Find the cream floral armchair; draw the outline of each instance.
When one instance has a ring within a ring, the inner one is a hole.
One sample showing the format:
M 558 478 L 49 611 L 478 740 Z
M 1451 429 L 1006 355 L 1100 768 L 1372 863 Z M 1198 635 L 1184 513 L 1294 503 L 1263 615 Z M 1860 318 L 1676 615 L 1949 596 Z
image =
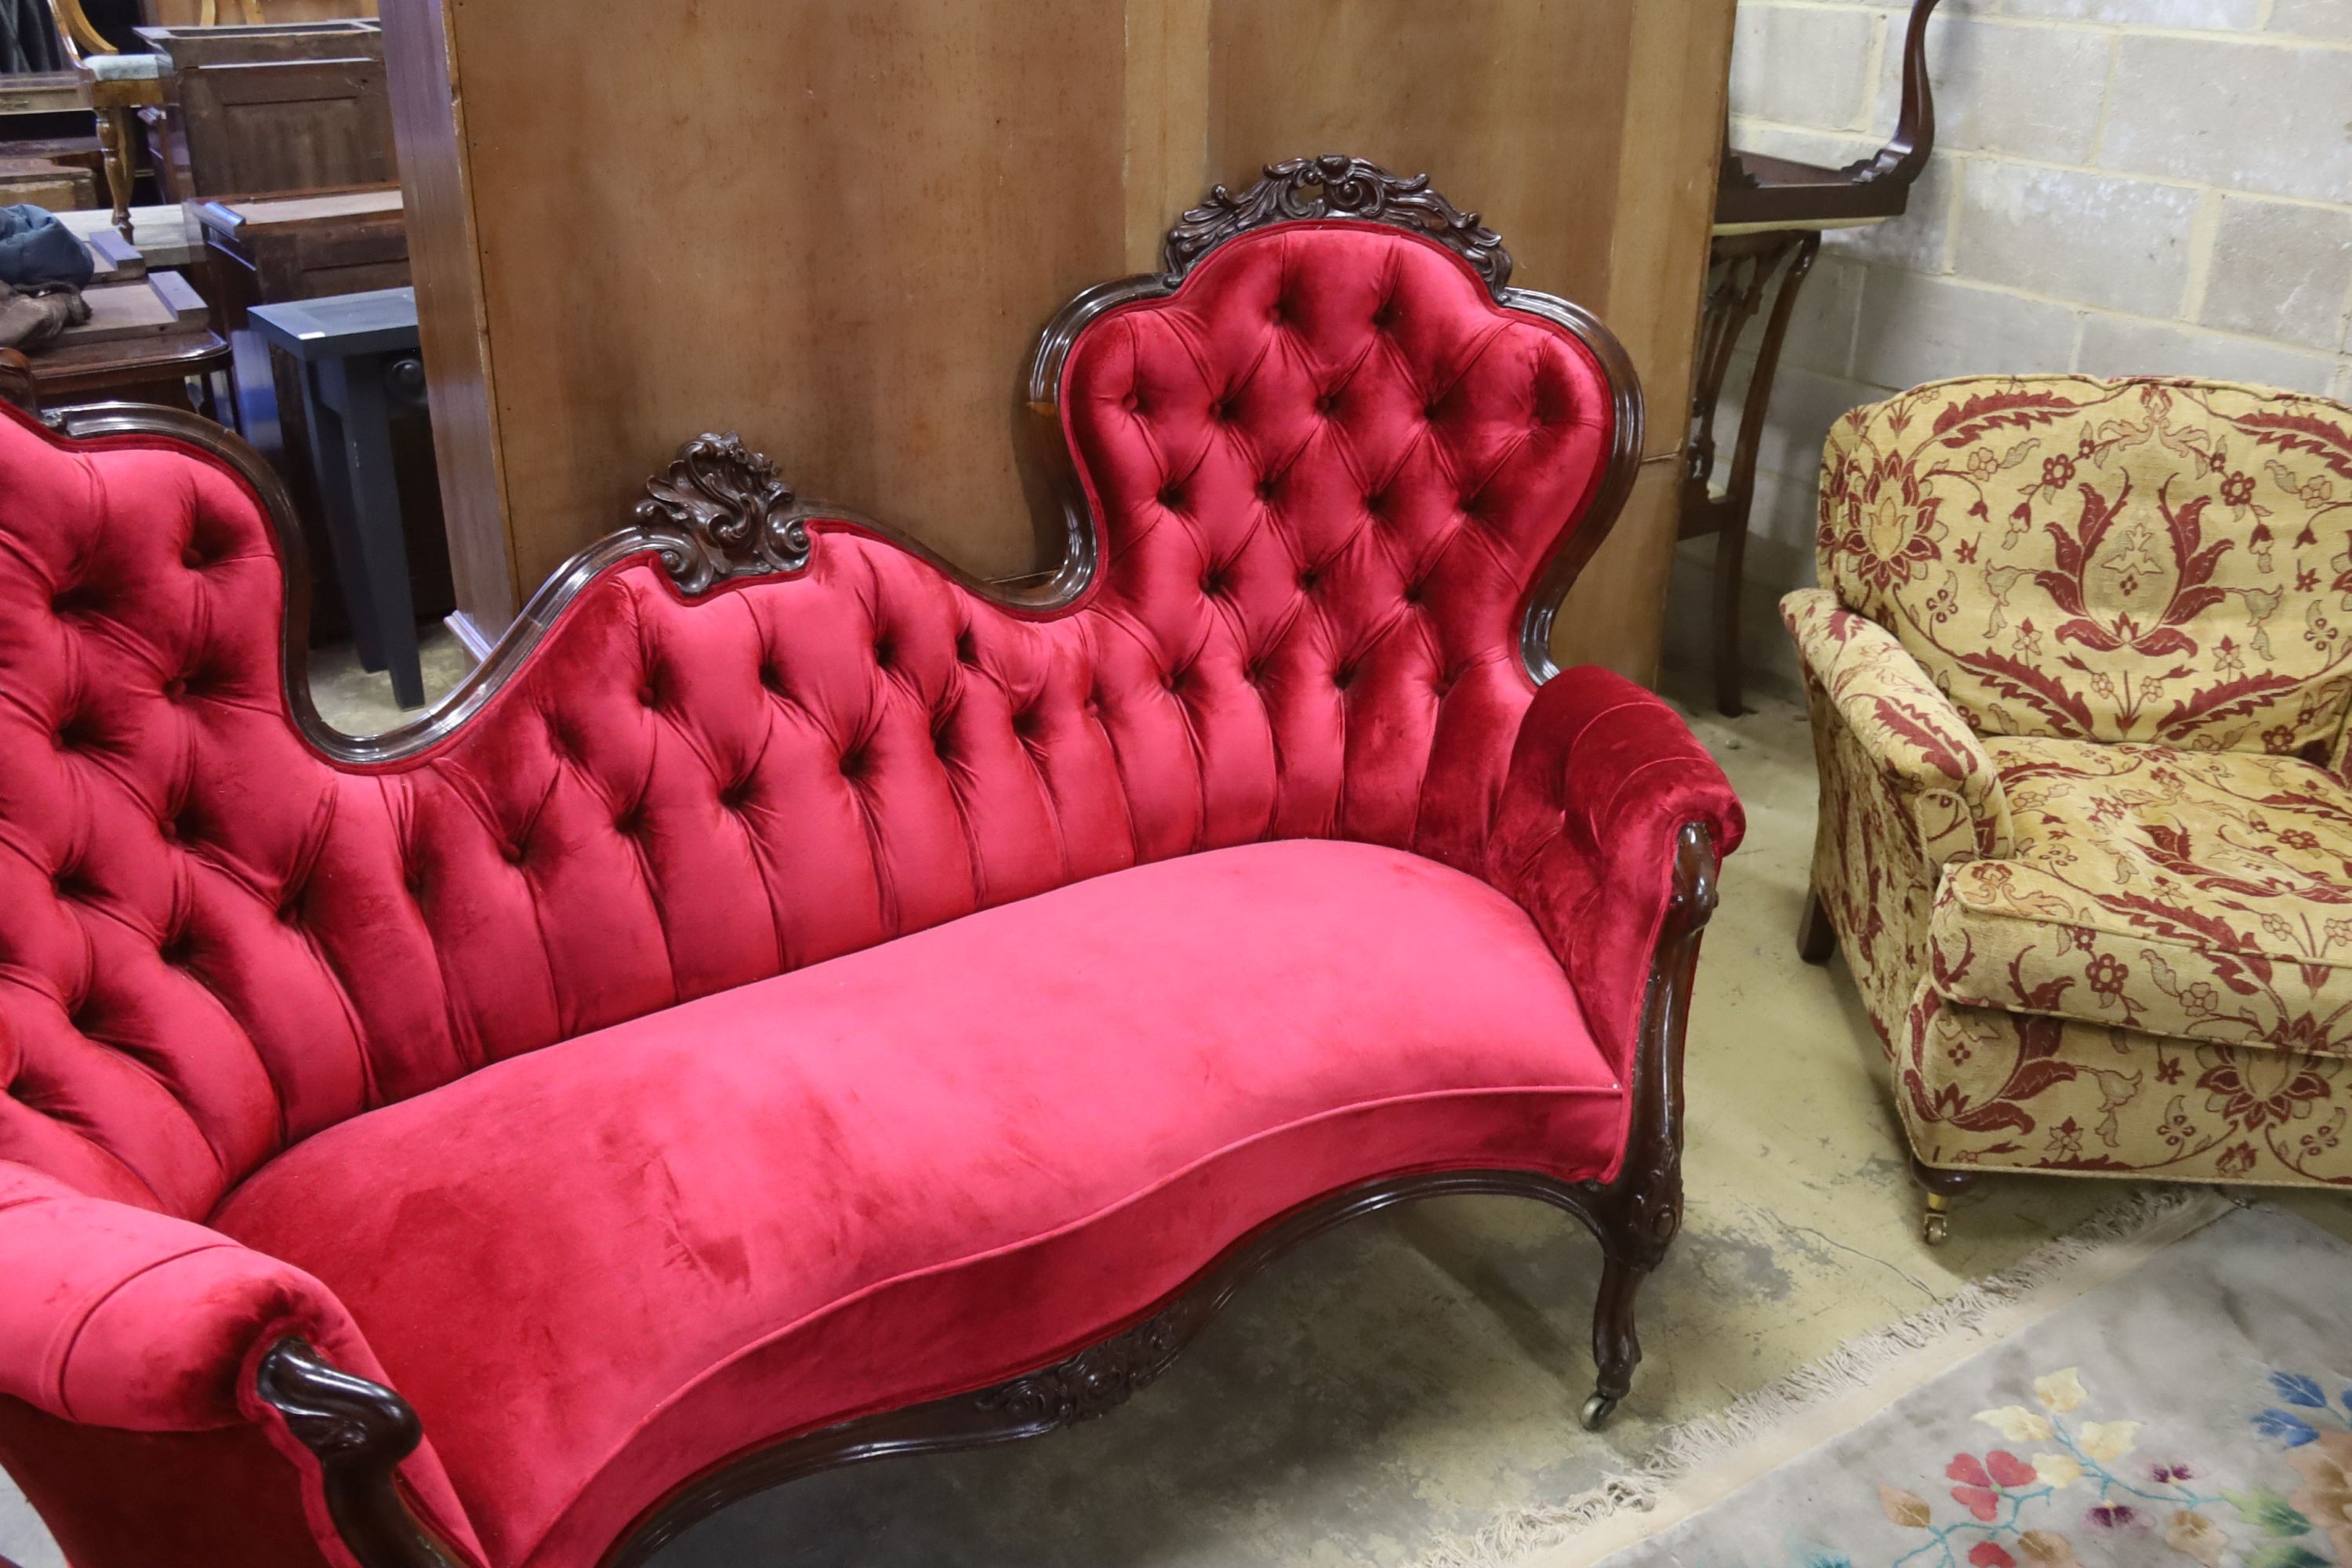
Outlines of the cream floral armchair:
M 1937 383 L 1844 416 L 1826 449 L 1816 551 L 1822 586 L 1782 600 L 1805 671 L 1823 795 L 1801 952 L 1821 963 L 1841 943 L 1893 1064 L 1898 1107 L 1927 1196 L 1927 1238 L 1942 1239 L 1946 1200 L 1983 1169 L 2352 1187 L 2352 801 L 2344 752 L 2352 685 L 2352 410 L 2326 401 L 2216 383 L 2038 376 Z

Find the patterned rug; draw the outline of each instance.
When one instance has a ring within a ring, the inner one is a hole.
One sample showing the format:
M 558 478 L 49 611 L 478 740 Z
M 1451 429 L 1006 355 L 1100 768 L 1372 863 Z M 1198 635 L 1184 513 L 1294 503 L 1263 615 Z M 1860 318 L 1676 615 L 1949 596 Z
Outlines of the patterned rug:
M 1952 1322 L 1918 1326 L 1737 1406 L 1732 1416 L 1675 1437 L 1652 1467 L 1462 1560 L 1560 1568 L 2105 1568 L 2144 1564 L 2230 1568 L 2352 1568 L 2352 1246 L 2275 1208 L 2231 1208 L 2205 1194 L 2133 1215 L 2096 1245 L 2076 1244 L 2021 1288 L 1998 1286 L 1956 1344 Z

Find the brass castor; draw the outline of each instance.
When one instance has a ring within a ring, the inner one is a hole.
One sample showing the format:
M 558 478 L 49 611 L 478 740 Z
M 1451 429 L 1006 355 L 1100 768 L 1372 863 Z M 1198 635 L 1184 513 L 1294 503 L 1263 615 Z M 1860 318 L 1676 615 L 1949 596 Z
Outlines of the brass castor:
M 1581 1424 L 1587 1431 L 1598 1431 L 1604 1426 L 1619 1405 L 1617 1399 L 1596 1393 L 1584 1405 L 1581 1414 Z
M 1972 1171 L 1929 1167 L 1914 1157 L 1912 1173 L 1925 1201 L 1920 1231 L 1926 1246 L 1943 1246 L 1948 1236 L 1948 1209 L 1951 1199 L 1973 1187 L 1976 1178 Z

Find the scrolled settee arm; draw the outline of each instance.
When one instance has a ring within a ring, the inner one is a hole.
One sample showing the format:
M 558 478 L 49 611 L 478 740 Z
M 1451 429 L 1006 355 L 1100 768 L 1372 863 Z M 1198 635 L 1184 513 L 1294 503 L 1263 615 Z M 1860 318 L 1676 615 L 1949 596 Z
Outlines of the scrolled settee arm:
M 1681 921 L 1694 936 L 1712 908 L 1716 865 L 1740 842 L 1745 816 L 1721 769 L 1672 708 L 1648 691 L 1609 671 L 1587 666 L 1562 671 L 1541 689 L 1523 718 L 1488 840 L 1487 879 L 1525 908 L 1569 971 L 1597 1040 L 1622 1072 L 1632 1072 L 1656 966 L 1671 921 Z
M 479 1553 L 436 1456 L 419 1452 L 414 1414 L 388 1427 L 375 1417 L 354 1424 L 335 1401 L 373 1387 L 404 1411 L 408 1407 L 368 1379 L 382 1377 L 373 1352 L 341 1301 L 316 1278 L 204 1226 L 133 1205 L 84 1193 L 29 1167 L 0 1160 L 0 1276 L 11 1283 L 0 1295 L 0 1392 L 62 1421 L 132 1432 L 196 1434 L 258 1423 L 297 1469 L 315 1473 L 321 1486 L 302 1486 L 304 1510 L 331 1563 L 354 1556 L 362 1568 L 471 1568 Z M 337 1466 L 356 1442 L 368 1454 L 400 1447 L 383 1472 L 412 1460 L 395 1492 L 404 1512 L 414 1497 L 437 1542 L 457 1541 L 436 1556 L 389 1556 L 363 1552 L 341 1531 L 335 1500 Z M 306 1368 L 329 1365 L 311 1346 L 357 1373 L 321 1382 Z M 340 1433 L 321 1423 L 341 1417 Z
M 1781 616 L 1796 643 L 1818 725 L 1835 725 L 1846 731 L 1912 822 L 1931 868 L 1961 858 L 2002 858 L 2011 852 L 2011 822 L 1999 772 L 1981 741 L 1906 649 L 1884 626 L 1843 606 L 1825 589 L 1794 591 L 1780 601 Z

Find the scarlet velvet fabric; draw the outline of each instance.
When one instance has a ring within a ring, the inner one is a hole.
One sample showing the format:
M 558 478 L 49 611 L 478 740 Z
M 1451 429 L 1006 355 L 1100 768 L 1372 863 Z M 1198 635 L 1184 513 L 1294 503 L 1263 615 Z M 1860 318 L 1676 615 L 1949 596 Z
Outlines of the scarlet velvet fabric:
M 1415 855 L 1349 843 L 1288 841 L 1192 855 L 1056 890 L 793 973 L 724 992 L 518 1058 L 317 1136 L 263 1168 L 215 1216 L 217 1229 L 320 1277 L 363 1321 L 394 1383 L 416 1404 L 494 1562 L 576 1562 L 673 1480 L 767 1435 L 1014 1373 L 1143 1310 L 1249 1227 L 1364 1173 L 1466 1163 L 1589 1177 L 1607 1163 L 1622 1098 L 1557 961 L 1522 910 L 1488 885 Z M 720 1407 L 659 1428 L 659 1464 L 629 1451 L 635 1432 L 705 1376 L 756 1351 L 761 1371 L 730 1370 Z M 862 1296 L 856 1371 L 782 1342 Z M 1026 1250 L 1004 1267 L 1065 1282 L 1045 1292 L 974 1286 L 961 1276 L 976 1263 Z M 572 1507 L 585 1510 L 561 1550 L 531 1555 L 550 1524 Z
M 395 1381 L 427 1389 L 428 1440 L 403 1474 L 459 1546 L 474 1547 L 432 1432 L 478 1430 L 454 1394 L 470 1373 L 548 1379 L 549 1473 L 493 1477 L 467 1447 L 467 1507 L 495 1523 L 494 1568 L 544 1528 L 541 1562 L 586 1562 L 614 1506 L 677 1480 L 709 1430 L 751 1433 L 784 1387 L 831 1411 L 896 1397 L 880 1293 L 842 1301 L 805 1331 L 677 1385 L 656 1415 L 610 1357 L 551 1342 L 414 1348 L 356 1277 L 405 1248 L 401 1214 L 380 1235 L 270 1232 L 258 1248 L 204 1224 L 241 1182 L 256 1203 L 341 1140 L 390 1135 L 431 1106 L 572 1058 L 527 1055 L 632 1022 L 689 1079 L 757 1052 L 681 1041 L 666 1009 L 752 1005 L 780 974 L 814 985 L 831 958 L 888 969 L 901 938 L 1095 878 L 1088 898 L 1140 900 L 1138 868 L 1264 841 L 1349 839 L 1481 876 L 1530 913 L 1610 1074 L 1627 1061 L 1680 822 L 1738 833 L 1729 791 L 1670 713 L 1611 676 L 1571 670 L 1534 698 L 1516 649 L 1528 584 L 1594 496 L 1613 431 L 1606 375 L 1572 334 L 1496 305 L 1462 261 L 1391 227 L 1288 224 L 1220 247 L 1173 296 L 1113 310 L 1072 345 L 1061 389 L 1066 431 L 1100 523 L 1100 569 L 1086 598 L 1052 616 L 1005 611 L 849 524 L 819 524 L 810 567 L 687 602 L 644 556 L 593 582 L 486 709 L 432 752 L 373 769 L 332 765 L 290 723 L 278 670 L 281 574 L 260 507 L 223 468 L 164 442 L 123 438 L 72 449 L 11 413 L 0 421 L 0 1399 L 116 1433 L 227 1433 L 254 1421 L 299 1469 L 302 1456 L 250 1395 L 248 1367 L 271 1337 L 297 1330 L 363 1374 L 396 1342 Z M 1013 1249 L 926 1286 L 943 1369 L 1019 1370 L 1019 1348 L 977 1304 L 1026 1289 L 1101 1306 L 1141 1279 L 1166 1284 L 1296 1198 L 1408 1164 L 1494 1163 L 1486 1122 L 1431 1123 L 1430 1095 L 1491 1086 L 1492 1041 L 1464 1039 L 1444 1058 L 1461 1076 L 1359 1111 L 1355 1080 L 1318 1068 L 1293 1080 L 1303 1132 L 1237 1144 L 1232 1184 L 1154 1188 L 1163 1251 L 1132 1274 L 1124 1250 Z M 1604 1128 L 1555 1121 L 1529 1168 L 1602 1172 L 1620 1152 L 1622 1100 Z M 1178 1144 L 1223 1147 L 1229 1086 L 1208 1080 L 1166 1100 Z M 618 1177 L 551 1127 L 531 1130 L 587 1170 L 543 1170 L 531 1194 L 557 1226 L 571 1191 Z M 748 1196 L 743 1247 L 782 1208 L 855 1216 L 862 1196 L 786 1186 Z M 451 1147 L 401 1171 L 424 1210 L 470 1156 Z M 1364 1034 L 1343 1053 L 1428 1065 L 1396 1038 Z M 322 1258 L 330 1285 L 294 1263 L 342 1243 L 380 1257 Z M 967 1202 L 948 1210 L 983 1229 L 1010 1215 Z M 502 1268 L 568 1266 L 520 1245 Z M 1267 936 L 1267 957 L 1306 950 L 1305 932 Z M 587 1464 L 612 1486 L 571 1507 Z M 620 1454 L 598 1436 L 645 1420 Z M 865 1071 L 847 1043 L 824 1072 Z M 627 1234 L 667 1258 L 658 1227 Z M 825 1054 L 793 1034 L 795 1065 Z

